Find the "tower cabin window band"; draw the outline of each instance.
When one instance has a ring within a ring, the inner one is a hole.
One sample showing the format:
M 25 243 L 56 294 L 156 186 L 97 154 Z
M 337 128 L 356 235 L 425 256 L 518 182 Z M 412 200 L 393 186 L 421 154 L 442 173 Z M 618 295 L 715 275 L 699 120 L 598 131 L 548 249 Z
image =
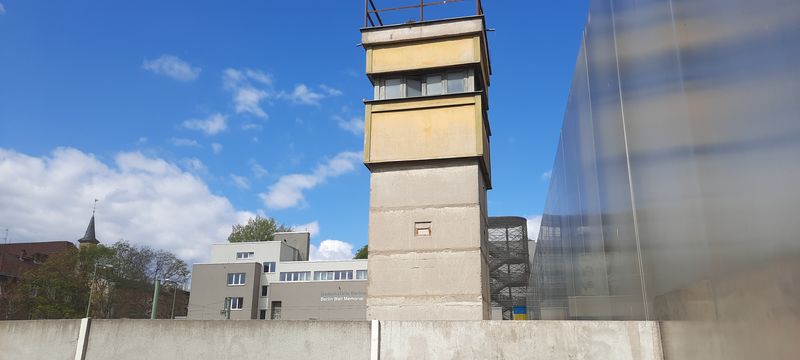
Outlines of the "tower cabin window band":
M 413 75 L 391 76 L 378 80 L 375 89 L 375 98 L 380 100 L 387 99 L 392 99 L 460 93 L 474 91 L 474 73 L 472 69 L 462 70 Z

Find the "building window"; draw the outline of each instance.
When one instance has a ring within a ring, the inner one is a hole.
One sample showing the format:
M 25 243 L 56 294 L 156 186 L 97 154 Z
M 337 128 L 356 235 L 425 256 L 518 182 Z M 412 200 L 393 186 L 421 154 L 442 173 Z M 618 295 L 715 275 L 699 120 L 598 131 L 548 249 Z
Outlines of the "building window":
M 356 273 L 356 279 L 359 280 L 366 280 L 368 275 L 368 274 L 367 270 L 357 270 Z
M 422 78 L 418 76 L 406 76 L 406 97 L 411 97 L 422 96 L 423 92 L 423 87 L 422 89 L 423 82 Z
M 280 301 L 273 301 L 270 310 L 270 319 L 275 320 L 280 320 L 281 318 L 281 309 L 282 305 Z
M 266 309 L 261 309 L 259 312 L 259 319 L 266 319 Z
M 442 80 L 442 74 L 435 74 L 426 76 L 425 85 L 425 95 L 439 95 L 443 93 Z
M 274 262 L 265 262 L 264 261 L 263 266 L 264 273 L 274 273 L 276 269 L 276 263 Z
M 379 99 L 391 99 L 461 93 L 474 90 L 470 83 L 472 76 L 472 70 L 458 70 L 460 71 L 438 72 L 429 74 L 417 75 L 409 75 L 398 77 L 387 78 L 379 81 L 377 86 L 376 97 Z
M 399 98 L 403 97 L 403 82 L 404 84 L 403 78 L 389 78 L 384 81 L 384 94 L 386 99 L 390 99 Z
M 414 235 L 417 236 L 431 236 L 432 234 L 431 222 L 415 222 L 414 229 Z
M 341 270 L 339 271 L 314 271 L 314 280 L 326 281 L 341 280 L 353 280 L 353 270 Z
M 280 275 L 280 281 L 306 281 L 310 280 L 310 274 L 309 270 L 304 272 L 281 272 Z
M 227 284 L 230 285 L 244 285 L 245 283 L 246 274 L 244 273 L 228 273 L 227 276 Z
M 226 309 L 235 310 L 242 310 L 243 308 L 243 298 L 241 297 L 226 297 L 225 299 L 225 303 Z
M 465 92 L 466 73 L 462 71 L 456 72 L 449 72 L 446 74 L 447 86 L 447 93 L 458 93 Z
M 262 285 L 261 288 L 261 296 L 264 297 L 268 296 L 268 285 Z
M 236 258 L 237 260 L 241 260 L 252 259 L 254 256 L 254 252 L 237 252 L 236 254 Z

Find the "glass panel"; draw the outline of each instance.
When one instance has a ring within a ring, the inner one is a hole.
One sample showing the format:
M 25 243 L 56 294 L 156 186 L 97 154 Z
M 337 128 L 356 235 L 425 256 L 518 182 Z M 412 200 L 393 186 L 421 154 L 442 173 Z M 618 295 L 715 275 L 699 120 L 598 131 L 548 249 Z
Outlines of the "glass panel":
M 422 96 L 422 81 L 421 77 L 415 76 L 406 77 L 406 96 L 411 97 Z
M 389 78 L 384 81 L 384 99 L 391 99 L 398 98 L 402 97 L 402 85 L 403 83 L 402 78 Z
M 697 0 L 691 1 L 619 0 L 592 1 L 567 103 L 532 268 L 531 317 L 545 319 L 660 320 L 665 359 L 709 359 L 796 358 L 800 350 L 796 337 L 775 334 L 800 334 L 800 316 L 796 304 L 800 289 L 799 192 L 795 184 L 800 176 L 800 96 L 798 64 L 800 57 L 800 2 L 783 0 Z
M 450 94 L 456 93 L 460 93 L 465 91 L 465 84 L 466 72 L 462 71 L 452 72 L 447 73 L 447 93 Z
M 442 88 L 442 75 L 430 75 L 426 77 L 426 95 L 438 95 L 442 94 L 443 89 Z

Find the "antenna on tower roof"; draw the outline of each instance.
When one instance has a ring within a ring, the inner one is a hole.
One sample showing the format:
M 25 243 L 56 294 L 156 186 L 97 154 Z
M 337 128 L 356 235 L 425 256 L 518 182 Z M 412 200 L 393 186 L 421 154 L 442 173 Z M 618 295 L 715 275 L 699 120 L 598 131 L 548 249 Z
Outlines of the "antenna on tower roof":
M 92 216 L 96 215 L 95 214 L 97 201 L 98 203 L 99 201 L 98 199 L 94 199 L 93 209 Z

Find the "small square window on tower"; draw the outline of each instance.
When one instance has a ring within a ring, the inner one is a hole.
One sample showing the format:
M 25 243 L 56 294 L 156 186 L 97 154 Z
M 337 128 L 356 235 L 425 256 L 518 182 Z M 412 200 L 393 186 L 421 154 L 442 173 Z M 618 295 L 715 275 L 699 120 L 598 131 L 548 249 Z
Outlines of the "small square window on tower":
M 431 236 L 432 232 L 431 226 L 431 222 L 429 221 L 427 222 L 415 222 L 414 228 L 414 232 L 415 236 Z

